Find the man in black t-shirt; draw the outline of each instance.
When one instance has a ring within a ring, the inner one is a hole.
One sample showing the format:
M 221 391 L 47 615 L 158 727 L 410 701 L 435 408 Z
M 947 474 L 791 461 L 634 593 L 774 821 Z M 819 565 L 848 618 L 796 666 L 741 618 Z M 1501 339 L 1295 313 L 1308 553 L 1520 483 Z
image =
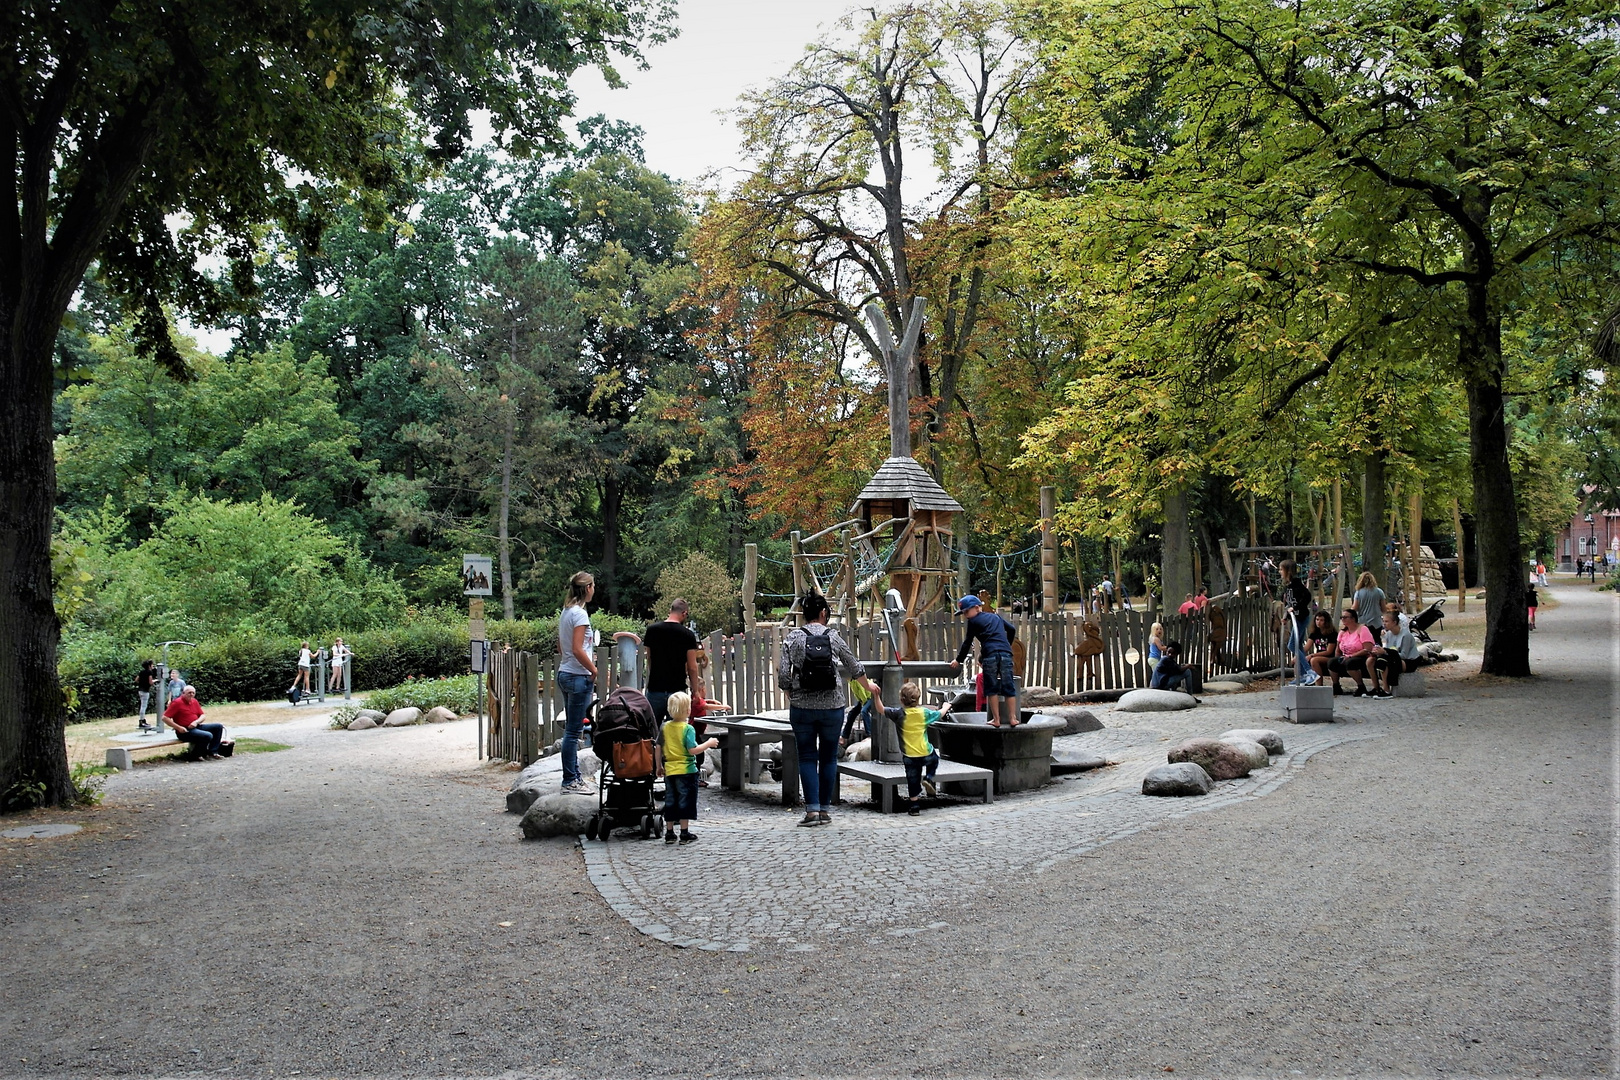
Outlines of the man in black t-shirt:
M 700 645 L 697 637 L 685 624 L 690 611 L 684 598 L 671 601 L 667 619 L 648 625 L 642 641 L 648 652 L 646 695 L 660 724 L 668 719 L 667 702 L 670 694 L 689 690 L 696 699 L 704 696 L 698 659 Z

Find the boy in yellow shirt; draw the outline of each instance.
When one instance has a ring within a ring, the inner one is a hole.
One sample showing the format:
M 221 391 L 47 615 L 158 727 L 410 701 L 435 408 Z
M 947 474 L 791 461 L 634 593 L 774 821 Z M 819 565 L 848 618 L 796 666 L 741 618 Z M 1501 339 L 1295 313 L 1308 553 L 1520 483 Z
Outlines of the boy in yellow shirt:
M 930 797 L 938 795 L 934 780 L 940 757 L 931 744 L 928 728 L 949 713 L 951 706 L 938 711 L 921 707 L 921 689 L 916 683 L 906 682 L 900 689 L 901 708 L 886 707 L 883 714 L 899 727 L 910 802 L 909 816 L 920 815 L 920 794 L 925 788 Z
M 692 700 L 687 692 L 676 692 L 669 696 L 666 706 L 669 719 L 662 725 L 661 745 L 666 788 L 665 817 L 666 821 L 665 844 L 677 843 L 676 822 L 680 825 L 679 843 L 685 845 L 696 841 L 696 835 L 690 831 L 690 824 L 697 816 L 698 765 L 697 753 L 718 747 L 718 739 L 711 738 L 702 743 L 697 742 L 695 730 L 689 721 Z

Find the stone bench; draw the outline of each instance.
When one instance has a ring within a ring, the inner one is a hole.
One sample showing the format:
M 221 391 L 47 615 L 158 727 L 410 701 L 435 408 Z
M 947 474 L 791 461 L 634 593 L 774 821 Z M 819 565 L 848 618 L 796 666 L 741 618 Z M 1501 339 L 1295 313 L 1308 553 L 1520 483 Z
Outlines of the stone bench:
M 105 762 L 107 766 L 117 768 L 123 771 L 130 771 L 133 766 L 133 751 L 151 748 L 185 746 L 185 742 L 169 731 L 163 731 L 159 733 L 134 733 L 112 736 L 112 741 L 128 744 L 110 748 L 106 751 Z
M 1426 696 L 1427 688 L 1424 671 L 1421 667 L 1412 672 L 1402 674 L 1393 691 L 1393 696 L 1397 698 L 1413 698 Z
M 1331 683 L 1321 683 L 1313 686 L 1286 685 L 1281 688 L 1280 703 L 1286 718 L 1294 724 L 1313 723 L 1333 723 L 1333 711 L 1334 697 Z
M 901 763 L 852 761 L 839 763 L 839 774 L 871 782 L 874 800 L 884 814 L 893 813 L 896 789 L 906 784 L 905 765 Z M 982 782 L 982 802 L 989 803 L 994 802 L 994 781 L 992 770 L 941 758 L 935 777 L 937 785 Z

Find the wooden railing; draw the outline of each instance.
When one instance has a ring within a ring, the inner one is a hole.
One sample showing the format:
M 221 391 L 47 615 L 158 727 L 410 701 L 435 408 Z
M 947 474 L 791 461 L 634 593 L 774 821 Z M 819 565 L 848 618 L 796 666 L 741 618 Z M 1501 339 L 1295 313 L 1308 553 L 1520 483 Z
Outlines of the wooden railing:
M 1127 689 L 1147 686 L 1152 674 L 1147 662 L 1148 638 L 1153 620 L 1144 610 L 1123 610 L 1088 617 L 1074 611 L 1055 614 L 1007 614 L 1025 648 L 1023 684 L 1045 686 L 1063 695 L 1096 689 Z M 495 647 L 491 654 L 485 756 L 529 764 L 562 735 L 565 708 L 557 686 L 557 659 Z M 1159 614 L 1167 639 L 1182 643 L 1184 662 L 1201 666 L 1207 678 L 1260 663 L 1268 667 L 1282 662 L 1271 600 L 1261 597 L 1224 599 L 1219 606 L 1225 617 L 1225 636 L 1218 649 L 1212 641 L 1209 610 L 1189 615 Z M 706 639 L 708 693 L 739 712 L 756 714 L 788 708 L 787 696 L 777 687 L 776 666 L 780 644 L 789 626 L 762 625 L 735 635 L 711 634 Z M 932 612 L 916 619 L 917 655 L 924 660 L 953 660 L 963 637 L 962 621 L 944 612 Z M 612 646 L 597 649 L 599 701 L 624 681 L 643 686 L 644 657 L 638 649 L 628 656 Z M 862 660 L 887 659 L 888 645 L 874 620 L 839 628 Z M 1103 652 L 1089 659 L 1075 655 L 1088 619 L 1098 626 Z M 959 680 L 927 680 L 933 682 L 970 681 L 976 669 L 970 656 Z M 624 663 L 636 664 L 635 672 L 626 671 Z

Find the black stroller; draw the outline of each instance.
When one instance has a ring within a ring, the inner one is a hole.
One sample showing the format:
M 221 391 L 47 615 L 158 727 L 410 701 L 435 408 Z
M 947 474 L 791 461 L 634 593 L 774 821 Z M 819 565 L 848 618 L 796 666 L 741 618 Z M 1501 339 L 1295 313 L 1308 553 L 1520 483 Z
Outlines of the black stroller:
M 1410 628 L 1417 639 L 1426 643 L 1435 640 L 1426 632 L 1430 627 L 1439 624 L 1443 628 L 1443 612 L 1442 608 L 1446 599 L 1442 597 L 1412 619 L 1410 623 Z
M 654 747 L 657 725 L 652 707 L 643 692 L 627 687 L 616 688 L 596 711 L 592 749 L 603 764 L 598 785 L 598 809 L 587 824 L 586 838 L 607 841 L 613 829 L 639 827 L 641 838 L 646 840 L 660 831 L 662 788 L 655 765 Z

